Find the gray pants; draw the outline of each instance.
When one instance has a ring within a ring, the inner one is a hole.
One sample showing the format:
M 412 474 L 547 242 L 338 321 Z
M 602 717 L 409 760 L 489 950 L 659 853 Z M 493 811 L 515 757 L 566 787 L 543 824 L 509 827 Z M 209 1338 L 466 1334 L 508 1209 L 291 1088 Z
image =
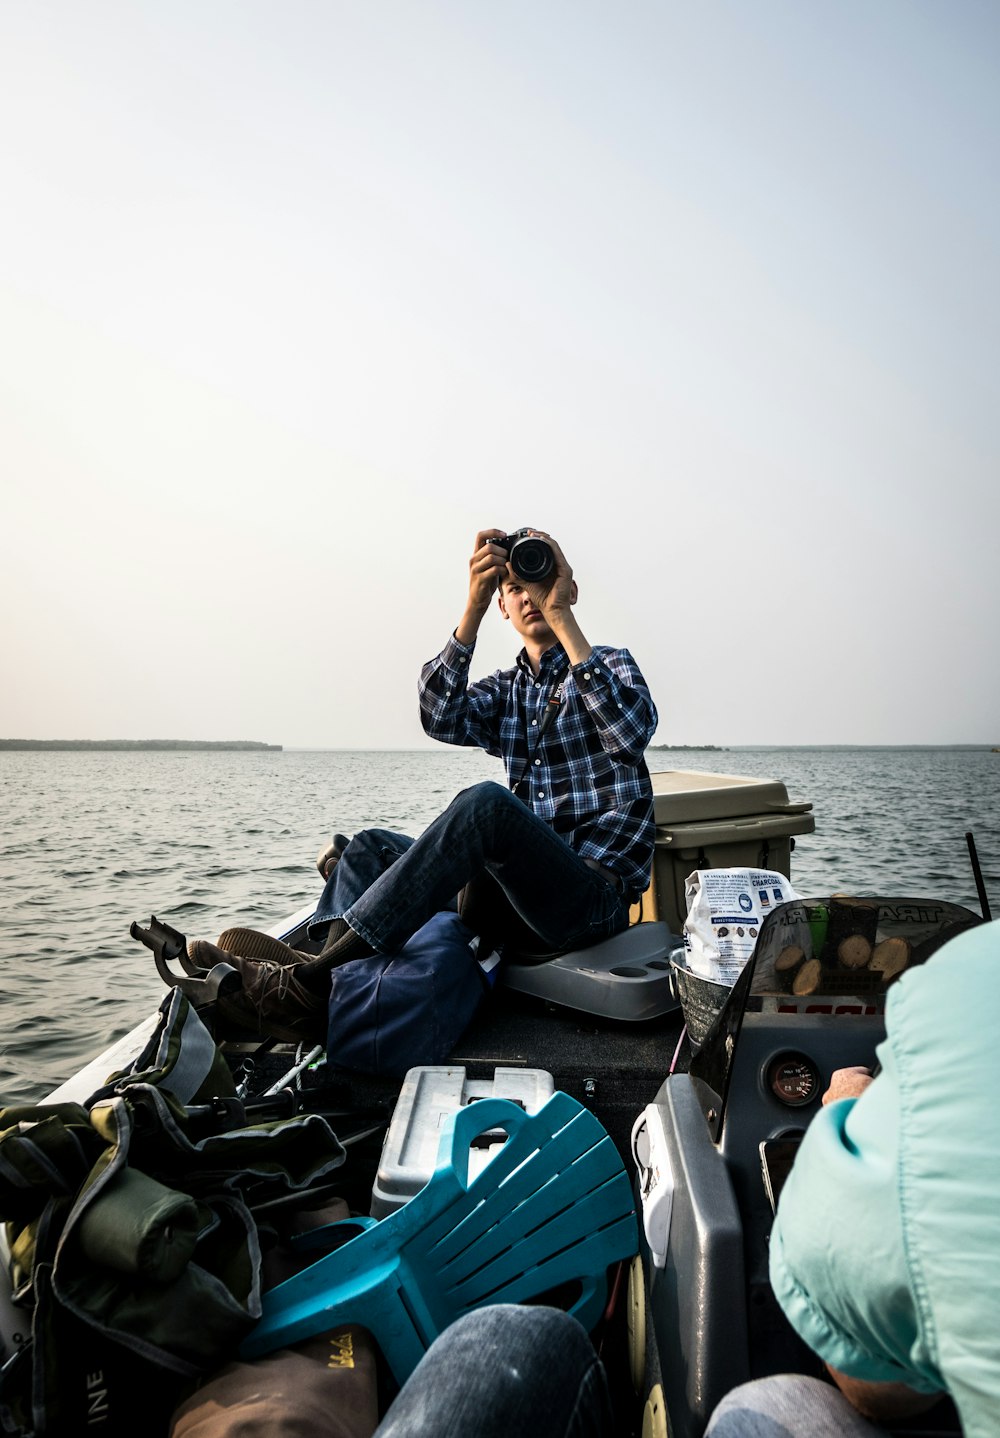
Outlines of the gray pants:
M 718 1404 L 707 1426 L 705 1438 L 884 1438 L 885 1431 L 861 1417 L 835 1386 L 817 1379 L 798 1375 L 778 1375 L 753 1381 L 733 1390 Z

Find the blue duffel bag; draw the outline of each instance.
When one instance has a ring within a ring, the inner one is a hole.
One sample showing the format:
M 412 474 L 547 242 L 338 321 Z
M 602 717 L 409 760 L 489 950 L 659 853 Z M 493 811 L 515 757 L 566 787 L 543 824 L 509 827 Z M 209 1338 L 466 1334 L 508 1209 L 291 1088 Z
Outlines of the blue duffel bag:
M 345 963 L 332 971 L 327 1040 L 328 1064 L 364 1073 L 402 1077 L 410 1067 L 444 1063 L 476 1013 L 491 983 L 477 956 L 478 939 L 454 911 L 436 913 L 392 958 L 378 955 Z

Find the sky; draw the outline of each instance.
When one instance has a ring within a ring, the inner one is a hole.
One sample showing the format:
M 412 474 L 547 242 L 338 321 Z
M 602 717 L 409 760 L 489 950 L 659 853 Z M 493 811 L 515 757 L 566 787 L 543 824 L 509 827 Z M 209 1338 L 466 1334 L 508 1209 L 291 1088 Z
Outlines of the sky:
M 1000 743 L 998 534 L 1000 530 L 1000 190 L 1000 9 L 990 0 L 760 0 L 599 4 L 594 0 L 87 0 L 5 0 L 0 18 L 0 737 L 252 739 L 298 748 L 422 748 L 415 678 L 462 616 L 476 531 L 536 525 L 559 539 L 580 586 L 577 616 L 588 639 L 631 649 L 658 703 L 657 744 Z M 483 623 L 473 669 L 483 674 L 513 660 L 517 638 L 497 613 Z

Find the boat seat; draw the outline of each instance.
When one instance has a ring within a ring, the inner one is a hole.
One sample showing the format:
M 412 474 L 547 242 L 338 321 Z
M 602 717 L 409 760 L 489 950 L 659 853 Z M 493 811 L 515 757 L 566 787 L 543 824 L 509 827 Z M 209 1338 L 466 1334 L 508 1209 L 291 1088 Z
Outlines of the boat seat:
M 443 1127 L 437 1167 L 428 1183 L 405 1204 L 382 1220 L 362 1219 L 319 1227 L 296 1241 L 302 1249 L 326 1245 L 339 1229 L 361 1226 L 362 1232 L 263 1296 L 262 1319 L 242 1344 L 241 1357 L 251 1359 L 345 1323 L 357 1324 L 371 1331 L 398 1381 L 402 1384 L 436 1336 L 466 1312 L 493 1303 L 530 1301 L 567 1282 L 580 1290 L 568 1310 L 589 1330 L 596 1325 L 607 1302 L 607 1267 L 637 1252 L 638 1234 L 631 1185 L 617 1149 L 594 1114 L 558 1090 L 538 1112 L 529 1114 L 508 1099 L 485 1098 L 448 1116 Z M 509 1137 L 470 1185 L 468 1181 L 469 1149 L 481 1134 L 503 1130 Z
M 629 1021 L 651 1020 L 679 1008 L 671 973 L 670 954 L 683 944 L 664 921 L 635 924 L 618 935 L 590 947 L 553 956 L 520 955 L 506 956 L 500 969 L 499 984 L 512 990 L 591 1015 Z

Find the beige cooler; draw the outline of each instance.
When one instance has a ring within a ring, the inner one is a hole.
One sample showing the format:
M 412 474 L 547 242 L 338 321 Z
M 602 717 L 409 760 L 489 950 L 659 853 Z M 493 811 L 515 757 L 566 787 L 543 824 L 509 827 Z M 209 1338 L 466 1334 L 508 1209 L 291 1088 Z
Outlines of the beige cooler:
M 656 836 L 651 887 L 643 898 L 642 921 L 663 920 L 675 934 L 681 934 L 686 913 L 684 882 L 692 871 L 708 868 L 766 868 L 790 876 L 790 858 L 793 836 L 814 832 L 811 802 L 790 802 L 785 785 L 779 781 L 713 773 L 670 771 L 652 774 Z

